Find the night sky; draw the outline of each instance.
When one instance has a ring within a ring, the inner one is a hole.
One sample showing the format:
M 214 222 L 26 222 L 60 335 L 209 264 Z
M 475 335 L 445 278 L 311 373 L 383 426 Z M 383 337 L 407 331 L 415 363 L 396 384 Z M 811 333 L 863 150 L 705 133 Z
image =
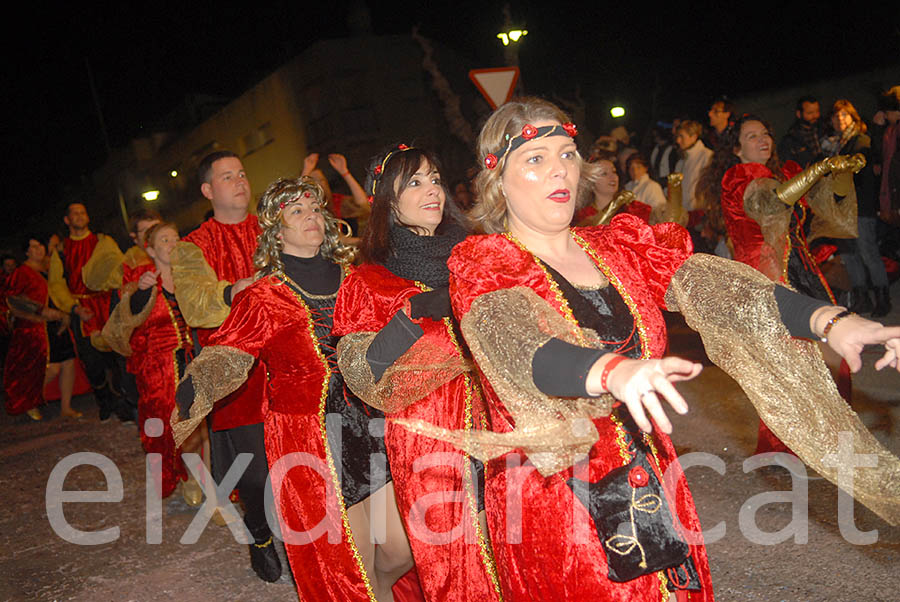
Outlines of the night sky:
M 29 15 L 4 20 L 5 96 L 8 108 L 3 130 L 7 161 L 2 204 L 5 218 L 0 234 L 16 231 L 25 216 L 41 211 L 61 197 L 68 183 L 76 183 L 103 163 L 106 152 L 89 86 L 86 63 L 90 64 L 112 147 L 124 146 L 131 138 L 152 133 L 154 124 L 191 92 L 235 97 L 318 39 L 349 36 L 347 17 L 355 3 L 336 1 L 306 7 L 304 2 L 245 3 L 238 10 L 222 4 L 166 7 L 160 2 L 139 9 L 124 3 L 106 10 L 81 4 L 60 10 L 37 8 Z M 854 16 L 849 8 L 837 10 L 820 4 L 787 9 L 774 6 L 756 11 L 690 2 L 668 3 L 692 12 L 654 12 L 629 2 L 629 10 L 614 8 L 612 2 L 592 2 L 584 8 L 571 2 L 511 2 L 512 17 L 530 31 L 520 50 L 520 64 L 528 93 L 573 98 L 578 83 L 587 99 L 620 99 L 638 115 L 650 116 L 649 91 L 660 87 L 665 105 L 703 120 L 711 98 L 724 93 L 732 96 L 900 63 L 900 3 L 873 3 Z M 369 3 L 373 34 L 406 34 L 418 23 L 423 34 L 456 50 L 474 68 L 502 65 L 501 46 L 495 36 L 503 22 L 502 4 L 486 3 Z

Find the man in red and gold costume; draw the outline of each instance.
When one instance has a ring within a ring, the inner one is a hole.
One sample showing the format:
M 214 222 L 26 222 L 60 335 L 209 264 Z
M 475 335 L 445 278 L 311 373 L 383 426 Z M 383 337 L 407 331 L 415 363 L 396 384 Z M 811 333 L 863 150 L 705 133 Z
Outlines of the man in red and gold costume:
M 78 354 L 97 399 L 101 420 L 106 420 L 115 412 L 123 421 L 134 420 L 112 387 L 112 375 L 115 368 L 115 360 L 99 334 L 110 314 L 110 291 L 103 284 L 121 263 L 123 255 L 113 237 L 90 232 L 88 212 L 82 203 L 75 202 L 68 206 L 64 221 L 69 230 L 69 236 L 63 240 L 61 251 L 53 250 L 50 261 L 48 277 L 50 299 L 62 312 L 72 314 L 72 325 Z
M 248 212 L 251 196 L 250 184 L 240 159 L 231 151 L 217 151 L 204 158 L 198 168 L 201 192 L 212 204 L 213 216 L 179 242 L 172 254 L 172 266 L 177 302 L 188 325 L 196 329 L 200 344 L 204 346 L 229 314 L 232 299 L 252 282 L 255 270 L 253 256 L 261 230 L 256 217 Z M 255 542 L 250 545 L 251 555 L 276 555 L 271 542 L 272 533 L 266 520 L 264 498 L 268 469 L 264 443 L 263 420 L 264 416 L 266 373 L 256 364 L 242 386 L 218 403 L 211 417 L 212 473 L 217 482 L 221 481 L 239 453 L 251 453 L 253 458 L 237 485 L 246 510 L 244 521 Z

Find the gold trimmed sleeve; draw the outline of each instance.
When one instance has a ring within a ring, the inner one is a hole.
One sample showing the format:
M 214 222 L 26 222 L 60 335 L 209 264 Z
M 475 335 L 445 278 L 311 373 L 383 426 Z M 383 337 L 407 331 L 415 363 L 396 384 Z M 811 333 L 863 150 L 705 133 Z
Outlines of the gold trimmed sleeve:
M 400 411 L 472 367 L 470 363 L 458 355 L 449 353 L 436 345 L 426 336 L 421 337 L 387 369 L 379 380 L 375 381 L 366 357 L 368 349 L 377 333 L 361 332 L 344 336 L 337 345 L 338 364 L 345 382 L 352 391 L 368 404 L 388 414 Z
M 55 306 L 63 312 L 68 314 L 77 303 L 69 288 L 65 278 L 64 269 L 61 258 L 55 249 L 51 255 L 48 274 L 48 286 L 49 294 Z
M 151 290 L 150 296 L 146 304 L 138 314 L 132 314 L 130 305 L 132 296 L 137 289 L 137 282 L 132 282 L 125 285 L 120 291 L 121 299 L 111 313 L 101 332 L 103 339 L 112 350 L 126 357 L 132 356 L 132 351 L 130 344 L 130 339 L 135 329 L 146 321 L 156 301 L 157 290 L 155 286 Z
M 738 382 L 768 427 L 811 468 L 833 483 L 843 487 L 848 474 L 853 475 L 851 495 L 892 525 L 900 524 L 900 461 L 877 441 L 839 394 L 816 344 L 807 340 L 791 338 L 781 320 L 774 294 L 774 284 L 762 274 L 746 265 L 705 254 L 694 254 L 675 274 L 665 295 L 669 310 L 682 312 L 688 325 L 700 333 L 709 358 Z M 840 438 L 842 434 L 852 434 L 853 452 L 877 459 L 875 467 L 837 466 L 830 461 L 839 456 Z
M 853 183 L 853 175 L 851 171 L 842 171 L 824 177 L 807 193 L 806 200 L 813 213 L 809 234 L 807 238 L 808 242 L 824 237 L 831 238 L 856 238 L 858 234 L 858 205 L 855 187 Z
M 477 364 L 512 418 L 511 431 L 506 433 L 479 431 L 448 431 L 420 421 L 397 421 L 415 432 L 450 442 L 481 461 L 487 461 L 512 449 L 522 449 L 542 475 L 547 476 L 566 468 L 585 455 L 597 440 L 598 434 L 590 419 L 610 414 L 613 399 L 610 395 L 579 399 L 552 397 L 541 392 L 534 383 L 532 373 L 532 360 L 537 349 L 551 338 L 559 338 L 573 344 L 585 346 L 599 346 L 595 333 L 572 325 L 534 291 L 525 286 L 489 292 L 478 297 L 460 323 L 463 334 Z
M 233 347 L 219 345 L 206 347 L 201 352 L 187 367 L 182 383 L 190 376 L 195 395 L 189 418 L 181 420 L 177 405 L 173 410 L 170 420 L 177 448 L 188 437 L 212 410 L 216 402 L 238 389 L 245 381 L 255 361 L 254 356 Z
M 82 268 L 82 279 L 87 288 L 94 291 L 104 291 L 117 289 L 122 286 L 122 263 L 124 256 L 113 238 L 102 234 L 97 234 L 98 242 L 91 256 Z
M 207 262 L 200 248 L 192 243 L 182 241 L 177 244 L 171 255 L 172 270 L 177 303 L 188 325 L 199 328 L 214 328 L 220 326 L 228 315 L 231 308 L 224 302 L 224 291 L 231 283 L 217 278 L 216 274 Z

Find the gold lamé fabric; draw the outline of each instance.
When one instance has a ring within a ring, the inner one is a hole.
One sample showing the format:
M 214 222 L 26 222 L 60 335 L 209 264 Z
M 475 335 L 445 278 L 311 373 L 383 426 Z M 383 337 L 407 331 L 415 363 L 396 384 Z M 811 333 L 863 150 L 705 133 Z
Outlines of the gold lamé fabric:
M 102 234 L 97 234 L 98 241 L 91 256 L 82 268 L 82 279 L 87 288 L 93 291 L 104 291 L 118 289 L 122 284 L 122 263 L 124 256 L 114 239 Z
M 389 415 L 400 411 L 429 394 L 462 373 L 473 370 L 471 363 L 459 356 L 448 355 L 446 351 L 433 345 L 426 336 L 421 338 L 384 372 L 381 378 L 376 382 L 366 359 L 366 352 L 377 333 L 360 332 L 346 335 L 339 342 L 337 348 L 339 367 L 345 382 L 356 395 L 370 405 Z M 439 362 L 435 362 L 435 358 L 444 358 Z
M 130 357 L 133 351 L 130 345 L 130 339 L 135 329 L 146 321 L 154 306 L 157 293 L 157 286 L 152 287 L 150 296 L 148 301 L 138 314 L 132 314 L 130 304 L 132 296 L 137 289 L 137 282 L 132 282 L 125 285 L 120 291 L 120 301 L 111 313 L 101 332 L 102 338 L 111 350 L 125 357 Z
M 170 421 L 173 431 L 176 447 L 182 443 L 212 410 L 215 403 L 236 390 L 246 381 L 256 359 L 250 354 L 233 347 L 218 345 L 205 347 L 201 352 L 187 367 L 182 382 L 190 376 L 195 393 L 194 403 L 191 407 L 189 418 L 181 421 L 177 406 L 173 411 Z
M 671 222 L 686 226 L 688 222 L 688 214 L 683 205 L 683 184 L 684 174 L 675 172 L 667 175 L 667 201 L 664 212 L 660 216 L 655 216 L 656 210 L 651 213 L 651 225 L 664 222 Z
M 705 254 L 696 254 L 686 261 L 673 277 L 666 295 L 668 309 L 681 312 L 689 325 L 700 333 L 709 358 L 739 383 L 768 427 L 809 466 L 824 477 L 839 486 L 839 467 L 826 464 L 826 456 L 838 453 L 840 433 L 851 433 L 855 454 L 872 454 L 878 461 L 874 468 L 842 466 L 841 470 L 853 472 L 853 490 L 847 492 L 892 525 L 900 524 L 900 461 L 875 439 L 839 394 L 816 344 L 811 341 L 791 338 L 780 318 L 773 291 L 775 285 L 762 274 L 746 265 Z
M 230 308 L 224 301 L 224 291 L 231 283 L 225 280 L 219 280 L 216 273 L 206 260 L 200 248 L 193 243 L 180 241 L 171 254 L 172 271 L 178 304 L 188 325 L 198 328 L 214 328 L 220 326 L 228 315 Z
M 807 194 L 806 200 L 813 212 L 813 216 L 807 241 L 811 242 L 818 238 L 856 238 L 858 234 L 858 205 L 855 187 L 853 184 L 852 173 L 848 171 L 823 177 Z
M 483 294 L 475 300 L 460 325 L 473 356 L 511 416 L 516 427 L 510 432 L 473 431 L 465 432 L 442 429 L 421 421 L 398 421 L 415 432 L 449 442 L 484 462 L 517 448 L 522 449 L 542 475 L 549 476 L 574 464 L 579 457 L 583 458 L 598 439 L 596 428 L 589 419 L 610 414 L 613 401 L 611 396 L 574 399 L 547 396 L 534 385 L 531 362 L 537 349 L 554 336 L 574 344 L 580 344 L 578 333 L 590 344 L 600 345 L 595 333 L 587 329 L 580 329 L 571 324 L 533 290 L 526 287 L 514 287 Z

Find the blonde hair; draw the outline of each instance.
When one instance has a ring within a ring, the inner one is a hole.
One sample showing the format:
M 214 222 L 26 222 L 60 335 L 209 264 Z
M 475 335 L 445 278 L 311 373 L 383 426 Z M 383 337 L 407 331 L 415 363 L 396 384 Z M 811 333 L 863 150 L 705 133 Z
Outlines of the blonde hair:
M 281 178 L 271 183 L 261 197 L 257 207 L 258 220 L 262 231 L 257 240 L 257 248 L 254 254 L 254 264 L 263 276 L 284 269 L 280 256 L 284 246 L 283 240 L 279 236 L 284 225 L 283 211 L 286 206 L 291 204 L 307 193 L 320 203 L 325 225 L 325 236 L 319 252 L 327 259 L 341 263 L 351 263 L 355 257 L 356 249 L 340 241 L 339 234 L 341 222 L 328 211 L 325 201 L 325 193 L 321 186 L 310 175 L 292 179 Z
M 494 170 L 484 167 L 485 156 L 506 146 L 506 136 L 515 137 L 521 134 L 523 126 L 541 121 L 555 121 L 561 124 L 571 121 L 559 107 L 543 99 L 532 97 L 523 97 L 504 104 L 493 113 L 482 128 L 477 141 L 478 159 L 482 169 L 475 179 L 476 202 L 469 216 L 475 226 L 484 233 L 497 233 L 507 231 L 507 215 L 506 198 L 502 188 L 502 177 L 509 155 L 502 157 Z M 580 170 L 580 176 L 577 198 L 577 206 L 582 206 L 586 199 L 590 199 L 592 185 L 596 177 L 597 167 L 587 163 L 576 152 L 576 162 Z

